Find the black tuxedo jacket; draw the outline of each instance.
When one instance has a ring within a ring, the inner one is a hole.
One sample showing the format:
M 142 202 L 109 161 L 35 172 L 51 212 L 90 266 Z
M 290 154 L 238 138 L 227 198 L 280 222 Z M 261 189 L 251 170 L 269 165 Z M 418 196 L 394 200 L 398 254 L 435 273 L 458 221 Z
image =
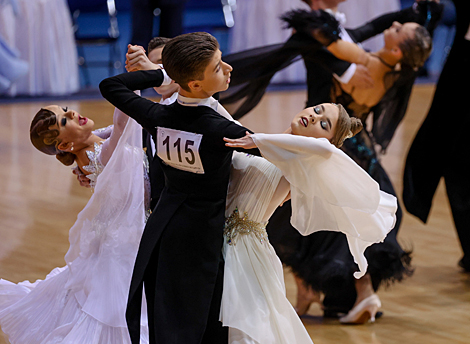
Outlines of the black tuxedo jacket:
M 225 147 L 224 137 L 235 138 L 244 137 L 247 129 L 224 118 L 208 106 L 186 107 L 176 102 L 170 105 L 161 105 L 135 95 L 132 90 L 159 86 L 163 80 L 162 71 L 143 71 L 118 75 L 104 80 L 100 83 L 100 89 L 104 97 L 143 126 L 155 139 L 157 126 L 202 135 L 199 151 L 182 150 L 182 159 L 191 159 L 198 154 L 204 169 L 203 175 L 174 168 L 160 161 L 165 178 L 165 184 L 158 203 L 147 222 L 137 256 L 130 288 L 127 313 L 128 326 L 133 343 L 139 343 L 140 319 L 143 283 L 147 295 L 150 331 L 154 331 L 157 343 L 179 343 L 183 344 L 200 343 L 206 329 L 212 326 L 209 321 L 218 322 L 218 306 L 214 307 L 213 296 L 217 294 L 220 302 L 223 267 L 221 255 L 223 235 L 225 204 L 233 148 Z M 210 313 L 215 313 L 216 319 L 208 320 Z M 189 146 L 181 143 L 183 150 Z M 155 288 L 151 292 L 149 286 Z
M 470 29 L 470 2 L 465 0 L 453 0 L 456 11 L 456 31 L 453 44 L 439 78 L 431 106 L 427 116 L 415 137 L 407 156 L 403 180 L 403 199 L 406 209 L 424 222 L 427 221 L 432 204 L 433 198 L 441 178 L 444 177 L 454 220 L 466 259 L 470 259 L 470 178 L 468 178 L 468 132 L 470 125 L 470 119 L 468 105 L 465 100 L 469 97 L 468 81 L 470 77 L 470 41 L 467 34 Z M 444 123 L 447 119 L 453 124 L 447 130 Z
M 150 209 L 153 211 L 160 197 L 162 191 L 165 184 L 165 180 L 163 172 L 161 165 L 160 160 L 152 154 L 151 142 L 153 139 L 149 132 L 143 129 L 143 145 L 146 149 L 146 153 L 149 164 L 149 177 L 151 186 L 150 201 Z

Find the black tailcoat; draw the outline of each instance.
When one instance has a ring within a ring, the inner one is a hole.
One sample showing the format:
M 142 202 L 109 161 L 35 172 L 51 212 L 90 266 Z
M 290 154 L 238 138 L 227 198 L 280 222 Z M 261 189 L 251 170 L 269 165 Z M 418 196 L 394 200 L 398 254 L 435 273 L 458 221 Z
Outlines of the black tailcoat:
M 439 78 L 433 100 L 427 116 L 413 141 L 407 157 L 403 180 L 403 199 L 406 209 L 426 223 L 431 207 L 433 198 L 440 180 L 444 178 L 453 217 L 464 255 L 461 263 L 470 272 L 470 180 L 468 170 L 469 151 L 468 146 L 468 135 L 470 124 L 470 111 L 466 100 L 469 95 L 468 83 L 470 79 L 470 41 L 467 35 L 470 28 L 470 2 L 463 0 L 453 0 L 456 10 L 456 31 L 454 41 L 449 55 Z
M 143 71 L 114 76 L 101 82 L 100 89 L 104 97 L 122 111 L 137 121 L 158 140 L 155 127 L 163 127 L 202 135 L 199 152 L 182 151 L 182 158 L 192 158 L 191 154 L 199 154 L 204 170 L 204 174 L 193 173 L 174 168 L 164 163 L 161 164 L 165 177 L 165 185 L 158 203 L 146 225 L 136 259 L 130 290 L 126 316 L 133 344 L 139 344 L 141 300 L 144 285 L 148 304 L 149 326 L 151 342 L 164 344 L 225 343 L 227 339 L 218 320 L 223 278 L 223 259 L 221 254 L 223 235 L 225 204 L 233 148 L 225 147 L 224 137 L 235 138 L 244 137 L 247 129 L 222 117 L 214 110 L 206 106 L 194 107 L 183 106 L 176 102 L 170 105 L 161 105 L 135 95 L 131 90 L 159 86 L 163 80 L 162 71 Z

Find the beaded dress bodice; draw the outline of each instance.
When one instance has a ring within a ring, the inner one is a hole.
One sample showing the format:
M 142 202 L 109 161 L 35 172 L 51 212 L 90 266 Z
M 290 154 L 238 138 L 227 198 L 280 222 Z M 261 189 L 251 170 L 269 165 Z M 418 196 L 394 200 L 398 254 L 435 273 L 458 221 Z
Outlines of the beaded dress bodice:
M 90 184 L 93 188 L 96 183 L 99 174 L 103 171 L 104 167 L 99 158 L 102 150 L 102 142 L 98 143 L 94 143 L 94 150 L 87 150 L 86 153 L 89 160 L 89 164 L 82 167 L 86 171 L 91 173 L 86 176 L 90 180 Z
M 265 227 L 270 216 L 269 209 L 272 202 L 278 202 L 273 197 L 278 186 L 282 175 L 278 168 L 269 162 L 262 158 L 241 153 L 235 152 L 232 159 L 232 166 L 229 189 L 227 198 L 226 219 L 224 234 L 229 245 L 235 245 L 240 236 L 245 235 L 251 235 L 262 243 L 267 240 L 267 236 Z M 285 190 L 287 195 L 288 190 Z
M 96 184 L 98 177 L 101 173 L 105 167 L 101 162 L 100 156 L 102 151 L 104 141 L 98 143 L 94 143 L 94 150 L 87 150 L 86 153 L 89 160 L 89 164 L 82 167 L 86 171 L 91 173 L 86 176 L 90 180 L 90 185 L 93 189 Z M 150 201 L 150 188 L 149 167 L 149 163 L 146 154 L 143 154 L 143 165 L 145 196 L 145 208 L 148 216 L 149 215 Z

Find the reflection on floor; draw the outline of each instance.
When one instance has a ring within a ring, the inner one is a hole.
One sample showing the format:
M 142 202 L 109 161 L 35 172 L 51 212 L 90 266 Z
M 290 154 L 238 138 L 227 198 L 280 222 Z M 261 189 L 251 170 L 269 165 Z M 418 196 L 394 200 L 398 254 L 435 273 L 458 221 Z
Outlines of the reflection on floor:
M 0 105 L 2 124 L 0 128 L 0 190 L 0 278 L 15 281 L 43 279 L 52 268 L 64 265 L 64 256 L 68 248 L 68 230 L 91 195 L 90 190 L 79 186 L 69 168 L 63 166 L 53 157 L 38 153 L 29 142 L 29 130 L 30 120 L 39 107 L 52 103 L 75 109 L 80 113 L 95 120 L 97 128 L 111 123 L 113 110 L 106 101 L 62 100 L 47 99 L 47 102 L 34 102 Z M 376 323 L 359 326 L 345 326 L 333 319 L 323 319 L 319 304 L 313 304 L 303 321 L 315 344 L 343 343 L 348 344 L 466 344 L 470 343 L 469 315 L 470 311 L 470 275 L 461 272 L 457 266 L 461 251 L 456 235 L 443 185 L 440 185 L 428 224 L 424 225 L 406 212 L 399 235 L 400 241 L 407 247 L 412 247 L 415 274 L 404 282 L 379 291 L 384 314 Z M 401 176 L 406 152 L 429 107 L 435 87 L 428 85 L 417 85 L 414 89 L 408 111 L 394 138 L 386 155 L 382 157 L 383 166 L 389 173 L 399 196 L 401 193 Z M 305 90 L 288 92 L 269 92 L 254 111 L 242 119 L 243 124 L 257 132 L 275 133 L 283 131 L 289 124 L 291 117 L 303 108 L 305 100 Z M 295 302 L 295 284 L 291 273 L 286 270 L 285 275 L 288 299 Z M 0 344 L 5 344 L 8 340 L 0 338 Z

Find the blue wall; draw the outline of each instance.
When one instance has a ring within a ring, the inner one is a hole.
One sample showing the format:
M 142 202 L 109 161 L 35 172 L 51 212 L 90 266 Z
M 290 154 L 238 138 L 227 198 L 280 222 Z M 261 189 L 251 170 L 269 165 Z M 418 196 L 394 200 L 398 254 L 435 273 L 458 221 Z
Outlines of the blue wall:
M 222 7 L 220 0 L 188 0 L 183 22 L 185 32 L 202 31 L 208 31 L 218 39 L 222 52 L 225 54 L 228 48 L 229 30 L 225 25 Z M 122 55 L 121 69 L 115 69 L 113 74 L 125 71 L 122 67 L 124 65 L 125 55 L 131 34 L 131 17 L 130 6 L 131 0 L 115 0 L 118 13 L 118 24 L 120 33 L 119 42 L 120 55 Z M 101 32 L 106 32 L 109 25 L 109 21 L 106 13 L 82 13 L 79 17 L 80 34 L 85 35 L 91 35 Z M 91 62 L 96 61 L 107 61 L 109 54 L 109 46 L 84 46 L 86 60 Z M 96 88 L 100 81 L 109 76 L 108 67 L 88 67 L 91 83 L 90 88 Z M 159 19 L 155 16 L 154 27 L 154 36 L 158 36 Z M 80 77 L 82 89 L 86 86 L 83 71 L 80 70 Z M 71 0 L 80 2 L 81 0 Z

